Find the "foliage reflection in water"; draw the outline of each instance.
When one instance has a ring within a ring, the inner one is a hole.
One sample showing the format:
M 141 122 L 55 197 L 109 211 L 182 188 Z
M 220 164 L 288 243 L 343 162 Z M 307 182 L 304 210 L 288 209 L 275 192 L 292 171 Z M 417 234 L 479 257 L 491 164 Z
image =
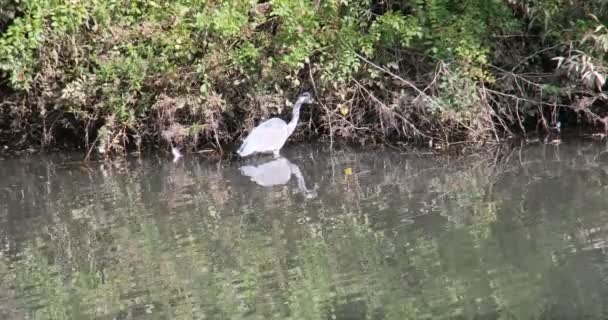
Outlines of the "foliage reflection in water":
M 608 153 L 599 146 L 564 144 L 499 150 L 491 154 L 457 158 L 405 155 L 388 152 L 327 152 L 311 146 L 284 150 L 285 157 L 218 163 L 187 156 L 178 162 L 152 157 L 122 162 L 86 164 L 54 156 L 0 160 L 0 319 L 458 319 L 470 318 L 505 319 L 606 318 L 607 274 L 608 261 L 605 246 L 608 218 Z M 268 180 L 268 169 L 281 179 Z

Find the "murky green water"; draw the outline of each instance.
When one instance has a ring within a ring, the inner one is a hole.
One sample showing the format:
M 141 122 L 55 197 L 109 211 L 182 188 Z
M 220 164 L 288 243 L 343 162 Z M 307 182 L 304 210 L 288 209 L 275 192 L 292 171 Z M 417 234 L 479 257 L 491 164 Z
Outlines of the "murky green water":
M 455 158 L 397 154 L 390 152 L 326 152 L 315 146 L 285 149 L 285 158 L 260 165 L 261 161 L 211 162 L 192 155 L 173 164 L 170 159 L 151 157 L 115 163 L 80 163 L 61 157 L 37 157 L 0 160 L 0 319 L 606 319 L 608 315 L 608 252 L 608 154 L 605 147 L 579 143 L 500 150 L 484 155 Z

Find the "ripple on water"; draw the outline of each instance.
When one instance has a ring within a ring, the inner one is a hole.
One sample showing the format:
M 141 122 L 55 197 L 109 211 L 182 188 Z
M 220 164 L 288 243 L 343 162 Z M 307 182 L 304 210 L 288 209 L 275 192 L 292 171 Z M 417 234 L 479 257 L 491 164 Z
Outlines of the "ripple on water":
M 599 148 L 565 143 L 558 146 L 528 146 L 520 150 L 502 149 L 493 154 L 461 157 L 403 155 L 387 151 L 328 151 L 315 146 L 285 149 L 281 161 L 264 166 L 275 159 L 265 157 L 219 163 L 188 156 L 177 162 L 152 157 L 107 163 L 82 163 L 75 157 L 43 156 L 0 160 L 0 283 L 0 319 L 408 319 L 510 318 L 515 319 L 575 318 L 604 319 L 608 316 L 603 297 L 608 297 L 606 239 L 608 221 L 606 181 Z M 279 183 L 266 184 L 263 177 L 279 173 L 282 169 Z

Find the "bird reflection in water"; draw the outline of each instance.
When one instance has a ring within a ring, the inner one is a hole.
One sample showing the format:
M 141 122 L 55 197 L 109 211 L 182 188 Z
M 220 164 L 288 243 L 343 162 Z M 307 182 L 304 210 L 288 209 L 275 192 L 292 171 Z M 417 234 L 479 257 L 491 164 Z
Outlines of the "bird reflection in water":
M 281 156 L 281 157 L 256 165 L 251 165 L 241 166 L 239 169 L 242 174 L 249 177 L 252 181 L 261 186 L 266 187 L 270 187 L 280 185 L 284 185 L 288 183 L 292 175 L 296 176 L 298 188 L 308 199 L 317 197 L 316 188 L 312 189 L 308 189 L 303 176 L 298 166 Z

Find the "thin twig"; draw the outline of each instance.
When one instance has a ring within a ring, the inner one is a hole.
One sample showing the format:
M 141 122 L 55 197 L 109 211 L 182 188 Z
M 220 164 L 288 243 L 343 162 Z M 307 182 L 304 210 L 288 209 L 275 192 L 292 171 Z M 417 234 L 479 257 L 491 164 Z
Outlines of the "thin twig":
M 359 86 L 359 88 L 366 92 L 371 99 L 375 101 L 382 107 L 389 110 L 392 114 L 396 116 L 413 129 L 416 134 L 427 138 L 431 138 L 430 137 L 424 134 L 414 126 L 411 122 L 401 115 L 399 113 L 395 112 L 385 104 L 376 97 L 360 83 L 356 80 L 353 81 Z
M 507 97 L 521 101 L 529 102 L 529 103 L 545 105 L 551 106 L 555 106 L 565 108 L 572 108 L 572 106 L 563 104 L 557 104 L 545 102 L 540 101 L 542 102 L 535 101 L 517 96 L 512 94 L 509 94 L 497 91 L 487 88 L 485 89 L 487 91 L 494 94 Z
M 515 70 L 515 69 L 528 60 L 534 57 L 543 52 L 551 50 L 559 46 L 566 44 L 567 43 L 559 43 L 551 47 L 545 48 L 544 48 L 535 52 L 522 60 L 511 69 L 512 72 L 516 71 Z
M 433 99 L 428 95 L 413 84 L 410 82 L 395 74 L 387 69 L 380 66 L 376 64 L 357 53 L 354 53 L 357 57 L 373 67 L 379 70 L 388 74 L 398 80 L 404 83 L 413 89 L 421 96 L 425 97 L 425 98 L 430 100 L 433 104 L 436 104 L 435 100 Z M 418 97 L 414 99 L 415 101 Z
M 333 133 L 332 124 L 331 113 L 330 111 L 325 104 L 320 98 L 319 102 L 328 116 L 329 119 L 328 122 L 330 134 L 330 150 L 333 150 Z M 316 97 L 320 97 L 319 96 L 312 72 L 312 68 L 309 68 L 309 76 L 312 83 L 314 92 Z

